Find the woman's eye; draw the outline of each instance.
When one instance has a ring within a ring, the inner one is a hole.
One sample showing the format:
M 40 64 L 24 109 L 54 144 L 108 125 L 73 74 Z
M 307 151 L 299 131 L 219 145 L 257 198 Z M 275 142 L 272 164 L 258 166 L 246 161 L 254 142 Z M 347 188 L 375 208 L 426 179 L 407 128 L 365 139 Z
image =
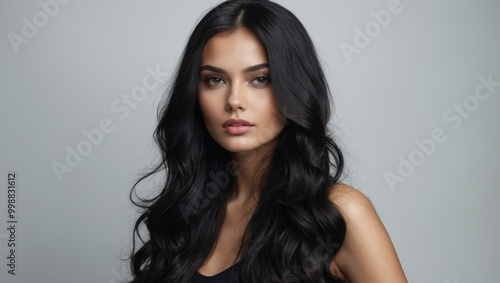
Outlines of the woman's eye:
M 254 82 L 258 85 L 265 85 L 269 83 L 269 78 L 266 76 L 258 76 L 260 77 L 256 77 L 253 81 Z
M 214 86 L 222 84 L 224 82 L 221 78 L 217 77 L 210 77 L 203 81 L 208 85 L 213 86 Z

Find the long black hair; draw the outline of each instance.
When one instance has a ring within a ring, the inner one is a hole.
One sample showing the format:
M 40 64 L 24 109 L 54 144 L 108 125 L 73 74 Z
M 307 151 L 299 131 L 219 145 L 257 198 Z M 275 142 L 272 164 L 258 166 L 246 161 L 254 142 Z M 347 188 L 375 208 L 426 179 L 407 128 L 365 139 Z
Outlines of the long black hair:
M 218 145 L 207 132 L 198 103 L 197 92 L 201 54 L 206 42 L 215 34 L 245 28 L 254 33 L 261 41 L 267 52 L 273 94 L 278 108 L 286 118 L 285 126 L 278 137 L 275 149 L 270 153 L 260 188 L 259 198 L 244 234 L 239 253 L 241 265 L 239 277 L 241 282 L 343 282 L 330 272 L 330 263 L 342 244 L 345 234 L 345 223 L 339 210 L 329 199 L 330 188 L 339 183 L 343 172 L 344 160 L 340 149 L 333 140 L 328 125 L 330 117 L 330 95 L 328 86 L 313 44 L 304 27 L 292 13 L 278 4 L 265 0 L 230 0 L 220 4 L 208 12 L 196 26 L 189 39 L 168 94 L 158 113 L 159 122 L 154 135 L 162 156 L 159 165 L 137 180 L 131 191 L 131 201 L 144 210 L 134 225 L 134 234 L 143 242 L 139 250 L 134 236 L 131 258 L 132 283 L 168 282 L 187 283 L 192 281 L 197 271 L 212 251 L 225 215 L 225 206 L 232 191 L 231 181 L 239 166 L 231 158 L 231 154 Z M 161 191 L 151 199 L 137 197 L 136 187 L 139 182 L 158 172 L 166 173 L 166 180 Z M 149 236 L 146 240 L 140 235 L 141 227 L 146 228 Z

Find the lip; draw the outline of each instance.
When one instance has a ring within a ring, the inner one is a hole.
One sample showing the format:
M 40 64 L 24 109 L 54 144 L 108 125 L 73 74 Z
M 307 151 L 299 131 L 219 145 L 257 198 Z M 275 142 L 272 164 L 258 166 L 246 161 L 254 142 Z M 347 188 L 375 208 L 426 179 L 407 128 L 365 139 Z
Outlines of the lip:
M 237 135 L 242 134 L 251 130 L 254 126 L 253 124 L 243 119 L 228 119 L 223 125 L 224 130 L 228 133 L 233 135 Z

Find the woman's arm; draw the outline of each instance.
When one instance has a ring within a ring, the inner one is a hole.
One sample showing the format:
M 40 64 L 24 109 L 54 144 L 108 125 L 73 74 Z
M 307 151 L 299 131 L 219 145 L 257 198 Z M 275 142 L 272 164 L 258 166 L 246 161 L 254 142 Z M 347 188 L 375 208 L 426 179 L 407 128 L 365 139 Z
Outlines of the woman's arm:
M 369 199 L 363 194 L 350 186 L 343 184 L 339 184 L 330 195 L 331 200 L 340 210 L 346 222 L 346 233 L 344 242 L 332 263 L 332 270 L 338 268 L 351 283 L 406 283 L 408 282 L 405 276 L 394 247 L 388 234 L 378 215 Z

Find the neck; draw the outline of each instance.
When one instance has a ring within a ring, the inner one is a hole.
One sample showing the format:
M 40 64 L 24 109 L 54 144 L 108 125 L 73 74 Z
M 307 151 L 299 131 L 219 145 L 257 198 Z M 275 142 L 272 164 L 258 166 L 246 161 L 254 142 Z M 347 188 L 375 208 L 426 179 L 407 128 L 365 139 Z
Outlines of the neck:
M 269 159 L 265 159 L 272 149 L 273 145 L 269 144 L 247 152 L 242 152 L 232 153 L 233 160 L 236 162 L 238 170 L 235 173 L 233 186 L 234 186 L 233 192 L 229 200 L 234 203 L 241 204 L 255 203 L 258 199 L 258 196 L 260 192 L 261 183 L 263 175 L 269 163 Z

